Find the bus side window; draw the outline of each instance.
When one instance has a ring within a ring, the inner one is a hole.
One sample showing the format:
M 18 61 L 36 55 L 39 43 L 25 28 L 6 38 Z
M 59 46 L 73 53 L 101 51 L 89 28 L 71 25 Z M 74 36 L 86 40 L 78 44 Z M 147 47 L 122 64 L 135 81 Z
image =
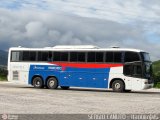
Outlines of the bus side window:
M 122 52 L 114 52 L 114 62 L 117 63 L 121 63 L 122 61 Z
M 108 52 L 104 53 L 106 54 L 105 62 L 114 62 L 114 56 L 113 52 Z
M 132 71 L 133 67 L 132 65 L 131 65 L 124 65 L 124 75 L 129 76 L 133 75 L 132 74 L 133 69 Z
M 22 51 L 12 51 L 11 54 L 11 60 L 12 62 L 16 62 L 21 61 L 22 53 Z
M 68 52 L 61 52 L 60 55 L 60 61 L 68 61 Z
M 96 54 L 95 52 L 88 52 L 87 58 L 87 62 L 95 62 Z
M 23 51 L 23 54 L 22 61 L 30 61 L 30 55 L 29 51 Z
M 131 62 L 136 61 L 140 61 L 140 57 L 139 57 L 138 53 L 134 52 L 125 52 L 125 59 L 124 57 L 125 62 Z
M 51 51 L 49 51 L 47 60 L 48 62 L 52 62 L 53 60 L 53 56 Z
M 44 51 L 38 51 L 38 57 L 37 61 L 48 61 L 48 52 Z
M 36 61 L 36 52 L 34 51 L 30 51 L 30 61 Z
M 68 61 L 73 62 L 77 62 L 78 58 L 78 56 L 77 52 L 70 52 L 70 60 Z
M 133 76 L 137 77 L 141 77 L 142 75 L 142 69 L 140 65 L 134 65 L 133 68 Z
M 53 55 L 53 61 L 60 61 L 60 56 L 61 58 L 60 53 L 61 52 L 54 52 Z
M 85 52 L 78 52 L 78 60 L 76 61 L 81 62 L 85 62 L 85 54 L 86 56 Z
M 86 56 L 85 52 L 70 52 L 70 57 L 69 61 L 72 62 L 85 62 L 85 58 Z
M 125 65 L 124 68 L 124 75 L 129 76 L 137 77 L 141 77 L 142 75 L 142 69 L 140 65 Z
M 103 62 L 104 58 L 104 53 L 102 52 L 96 52 L 96 62 Z

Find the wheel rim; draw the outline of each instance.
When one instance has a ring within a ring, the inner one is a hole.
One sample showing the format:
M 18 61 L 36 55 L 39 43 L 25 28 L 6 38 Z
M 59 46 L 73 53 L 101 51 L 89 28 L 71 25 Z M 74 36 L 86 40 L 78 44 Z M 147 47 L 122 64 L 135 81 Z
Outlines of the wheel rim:
M 121 87 L 120 83 L 116 83 L 115 86 L 116 89 L 120 89 Z
M 50 82 L 49 80 L 49 86 L 52 87 L 55 85 L 55 81 L 51 80 Z
M 36 87 L 39 87 L 40 85 L 40 81 L 36 81 L 35 84 Z

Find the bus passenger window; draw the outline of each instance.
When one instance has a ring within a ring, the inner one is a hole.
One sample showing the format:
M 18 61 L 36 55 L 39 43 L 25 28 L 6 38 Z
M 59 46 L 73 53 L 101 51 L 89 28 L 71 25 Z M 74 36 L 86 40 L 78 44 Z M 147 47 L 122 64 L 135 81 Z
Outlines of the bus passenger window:
M 87 58 L 87 62 L 95 62 L 96 55 L 95 52 L 88 52 Z
M 114 62 L 114 60 L 113 57 L 114 59 L 113 53 L 114 52 L 106 52 L 106 55 L 105 62 Z
M 48 58 L 48 52 L 42 51 L 38 51 L 38 61 L 49 61 L 47 60 Z
M 132 65 L 125 65 L 124 68 L 124 75 L 129 76 L 133 75 L 132 74 L 133 69 L 132 71 L 133 68 Z
M 76 62 L 78 58 L 77 53 L 78 52 L 70 52 L 70 62 Z
M 103 52 L 96 52 L 96 62 L 103 62 L 104 58 L 104 56 Z
M 78 52 L 78 60 L 76 61 L 81 62 L 85 62 L 85 52 Z
M 54 52 L 53 55 L 53 61 L 60 61 L 60 52 Z
M 41 56 L 42 54 L 41 59 L 43 61 L 47 61 L 48 56 L 48 52 L 42 52 Z
M 114 52 L 114 62 L 119 63 L 123 62 L 122 61 L 122 52 Z
M 52 52 L 49 52 L 47 61 L 50 62 L 54 61 L 53 60 Z
M 61 52 L 60 57 L 60 61 L 68 61 L 68 52 Z
M 30 61 L 36 61 L 36 52 L 32 51 L 30 53 Z
M 25 61 L 30 61 L 30 56 L 29 51 L 23 51 L 23 55 L 22 60 Z
M 142 69 L 140 65 L 134 65 L 133 68 L 133 76 L 137 77 L 141 77 L 142 73 Z
M 136 61 L 140 61 L 140 57 L 139 57 L 138 53 L 134 52 L 125 52 L 125 59 L 124 57 L 125 62 L 131 62 Z

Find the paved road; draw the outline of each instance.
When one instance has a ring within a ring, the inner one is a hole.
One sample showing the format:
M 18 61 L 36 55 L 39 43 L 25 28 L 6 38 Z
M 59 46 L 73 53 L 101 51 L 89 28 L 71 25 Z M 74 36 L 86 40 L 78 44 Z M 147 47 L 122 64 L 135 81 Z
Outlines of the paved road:
M 30 86 L 16 85 L 12 83 L 4 82 L 0 82 L 0 114 L 6 113 L 15 114 L 33 114 L 31 113 L 38 114 L 42 113 L 44 114 L 48 114 L 65 113 L 69 114 L 70 113 L 83 113 L 87 114 L 96 113 L 120 113 L 125 114 L 132 113 L 136 114 L 137 113 L 160 113 L 160 90 L 156 89 L 153 89 L 128 93 L 115 93 L 109 90 L 85 89 L 73 88 L 69 90 L 61 90 L 60 88 L 56 90 L 42 89 L 36 89 Z

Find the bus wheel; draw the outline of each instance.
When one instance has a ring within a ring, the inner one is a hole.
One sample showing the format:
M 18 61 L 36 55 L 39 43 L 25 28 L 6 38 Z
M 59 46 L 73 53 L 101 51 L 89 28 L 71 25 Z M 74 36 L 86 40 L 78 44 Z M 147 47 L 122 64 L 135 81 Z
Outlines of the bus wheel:
M 52 77 L 50 77 L 47 81 L 47 87 L 50 89 L 56 89 L 58 86 L 58 82 L 56 78 Z
M 112 88 L 114 92 L 123 92 L 125 88 L 125 87 L 124 83 L 120 80 L 115 80 L 112 84 Z
M 61 86 L 61 88 L 65 90 L 69 89 L 69 86 Z
M 33 80 L 33 86 L 36 88 L 42 88 L 43 86 L 43 81 L 41 77 L 35 77 Z

